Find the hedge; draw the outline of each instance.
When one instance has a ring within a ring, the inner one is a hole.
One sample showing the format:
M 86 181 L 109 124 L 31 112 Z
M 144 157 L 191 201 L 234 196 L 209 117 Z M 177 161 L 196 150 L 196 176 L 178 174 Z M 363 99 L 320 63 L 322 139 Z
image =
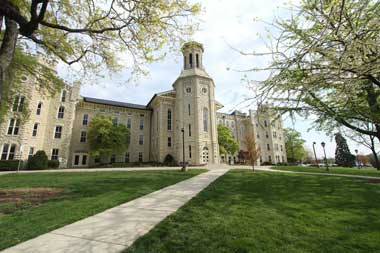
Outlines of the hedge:
M 59 168 L 59 164 L 60 164 L 58 160 L 48 160 L 48 168 L 51 169 L 55 169 Z
M 18 167 L 20 161 L 18 160 L 0 160 L 0 171 L 16 171 Z M 20 164 L 20 170 L 22 167 L 22 161 Z

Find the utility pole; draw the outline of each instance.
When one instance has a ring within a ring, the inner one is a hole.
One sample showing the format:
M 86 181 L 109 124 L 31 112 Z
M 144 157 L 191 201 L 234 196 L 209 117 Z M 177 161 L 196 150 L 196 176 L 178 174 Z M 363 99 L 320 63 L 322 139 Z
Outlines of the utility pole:
M 326 145 L 323 141 L 321 144 L 323 148 L 324 154 L 324 158 L 327 172 L 328 170 L 329 172 L 329 166 L 328 166 L 326 154 L 325 149 L 325 145 Z

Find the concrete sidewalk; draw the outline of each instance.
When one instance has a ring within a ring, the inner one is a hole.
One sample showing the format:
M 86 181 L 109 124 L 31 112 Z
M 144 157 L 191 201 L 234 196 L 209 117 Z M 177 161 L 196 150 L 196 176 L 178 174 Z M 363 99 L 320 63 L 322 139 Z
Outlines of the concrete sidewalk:
M 2 252 L 7 253 L 24 252 L 43 253 L 53 253 L 105 252 L 109 253 L 122 251 L 132 244 L 136 239 L 148 232 L 160 222 L 168 216 L 173 213 L 210 184 L 229 170 L 227 169 L 222 169 L 218 170 L 212 170 L 176 184 L 165 188 L 95 215 L 53 231 L 7 249 Z

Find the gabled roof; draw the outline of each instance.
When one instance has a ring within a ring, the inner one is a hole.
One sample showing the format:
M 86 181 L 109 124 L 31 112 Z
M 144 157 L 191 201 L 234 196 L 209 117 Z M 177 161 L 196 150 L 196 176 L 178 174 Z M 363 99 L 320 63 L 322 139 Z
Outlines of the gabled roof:
M 146 107 L 148 106 L 142 105 L 129 103 L 114 101 L 102 99 L 87 97 L 83 97 L 83 100 L 86 102 L 99 104 L 115 106 L 127 108 L 137 109 L 146 110 L 150 110 Z

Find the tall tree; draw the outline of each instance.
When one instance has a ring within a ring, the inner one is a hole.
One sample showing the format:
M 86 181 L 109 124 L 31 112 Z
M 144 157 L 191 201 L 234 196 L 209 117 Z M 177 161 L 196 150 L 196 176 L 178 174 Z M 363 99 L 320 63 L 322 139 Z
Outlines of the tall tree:
M 373 0 L 302 0 L 300 5 L 292 8 L 291 13 L 286 19 L 273 21 L 273 31 L 267 52 L 246 52 L 254 56 L 267 56 L 271 57 L 269 66 L 262 68 L 254 67 L 250 70 L 266 70 L 271 72 L 268 79 L 259 83 L 256 100 L 260 103 L 265 102 L 273 102 L 278 109 L 284 112 L 297 112 L 301 115 L 306 117 L 311 114 L 316 115 L 314 123 L 321 128 L 341 125 L 363 134 L 373 136 L 380 140 L 380 23 L 378 17 L 380 10 L 380 2 Z M 374 130 L 363 129 L 363 124 L 374 124 Z
M 345 135 L 350 139 L 355 142 L 366 147 L 371 150 L 373 159 L 373 163 L 374 167 L 378 170 L 380 170 L 380 163 L 378 154 L 377 149 L 379 145 L 379 141 L 376 142 L 376 137 L 371 135 L 365 135 L 355 131 L 353 131 L 350 129 L 346 129 L 346 131 L 344 131 Z M 368 123 L 363 127 L 371 131 L 375 128 L 373 124 L 368 124 Z
M 70 65 L 77 63 L 84 72 L 90 75 L 99 74 L 101 70 L 107 69 L 111 71 L 121 70 L 124 63 L 130 63 L 133 73 L 138 74 L 145 73 L 144 64 L 160 59 L 166 54 L 157 54 L 158 49 L 169 49 L 176 45 L 180 38 L 190 33 L 197 27 L 193 25 L 192 15 L 200 11 L 199 4 L 192 4 L 185 0 L 117 0 L 95 1 L 90 0 L 78 1 L 20 0 L 0 0 L 0 91 L 0 100 L 2 99 L 5 82 L 7 78 L 9 68 L 17 48 L 27 51 L 37 52 L 52 60 L 59 60 Z
M 304 161 L 302 160 L 307 157 L 307 152 L 304 148 L 305 139 L 304 141 L 302 138 L 301 133 L 293 129 L 289 128 L 285 128 L 284 131 L 284 137 L 286 153 L 288 161 L 288 162 L 293 163 L 300 162 Z
M 355 157 L 350 151 L 345 138 L 340 133 L 336 133 L 338 134 L 335 134 L 336 147 L 335 156 L 335 163 L 340 166 L 345 167 L 354 167 L 355 165 Z
M 129 130 L 125 125 L 121 124 L 114 124 L 111 118 L 100 114 L 94 117 L 91 121 L 89 125 L 88 137 L 90 149 L 90 153 L 92 157 L 99 158 L 109 156 L 113 154 L 119 154 L 126 151 L 129 144 L 130 134 Z
M 260 151 L 258 147 L 257 147 L 255 134 L 251 122 L 245 122 L 245 133 L 243 137 L 243 141 L 246 149 L 247 159 L 249 163 L 249 165 L 252 166 L 253 173 L 255 170 L 255 165 L 260 155 Z
M 236 153 L 238 151 L 239 145 L 237 142 L 237 140 L 232 136 L 231 131 L 228 127 L 222 125 L 218 125 L 217 129 L 218 131 L 218 140 L 220 152 L 220 154 L 228 155 L 228 154 L 232 155 Z

